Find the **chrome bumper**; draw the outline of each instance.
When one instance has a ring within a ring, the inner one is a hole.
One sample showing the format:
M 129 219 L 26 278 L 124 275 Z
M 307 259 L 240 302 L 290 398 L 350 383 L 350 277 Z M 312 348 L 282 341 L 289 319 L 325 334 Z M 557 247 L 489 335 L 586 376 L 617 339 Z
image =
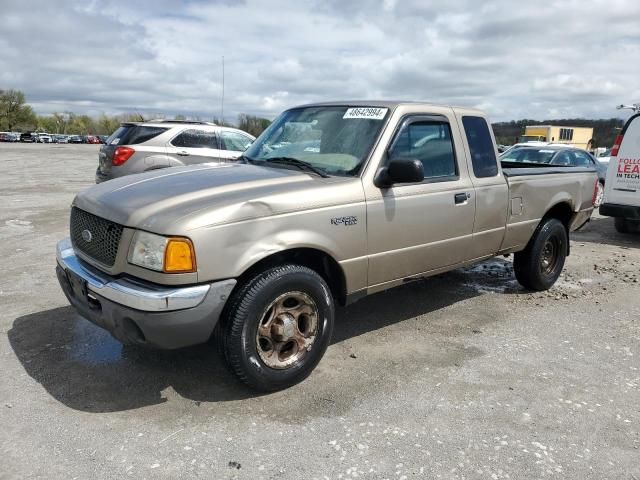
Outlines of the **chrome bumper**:
M 87 290 L 116 303 L 133 309 L 150 312 L 165 312 L 186 309 L 195 307 L 202 303 L 211 288 L 211 284 L 206 284 L 184 287 L 157 286 L 123 278 L 115 279 L 83 264 L 75 254 L 70 239 L 66 238 L 57 244 L 57 261 L 61 268 L 71 272 L 85 281 Z M 235 286 L 235 280 L 230 280 L 231 281 Z

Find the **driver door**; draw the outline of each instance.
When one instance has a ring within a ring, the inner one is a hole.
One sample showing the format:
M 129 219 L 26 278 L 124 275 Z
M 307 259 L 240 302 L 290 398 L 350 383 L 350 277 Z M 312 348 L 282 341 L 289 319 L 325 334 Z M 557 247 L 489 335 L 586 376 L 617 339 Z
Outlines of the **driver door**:
M 471 248 L 475 211 L 474 189 L 468 174 L 463 145 L 457 128 L 451 128 L 451 124 L 456 125 L 451 111 L 441 115 L 412 115 L 406 116 L 395 133 L 383 164 L 393 158 L 408 158 L 421 160 L 426 175 L 422 182 L 413 184 L 398 184 L 386 189 L 367 187 L 367 234 L 369 250 L 369 263 L 368 282 L 370 287 L 404 279 L 460 263 L 467 259 Z

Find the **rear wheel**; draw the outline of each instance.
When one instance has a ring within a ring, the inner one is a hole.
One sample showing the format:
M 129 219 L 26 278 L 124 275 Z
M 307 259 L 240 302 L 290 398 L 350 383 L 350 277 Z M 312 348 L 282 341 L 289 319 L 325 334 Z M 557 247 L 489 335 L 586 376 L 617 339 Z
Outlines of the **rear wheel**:
M 568 235 L 565 227 L 558 219 L 550 218 L 543 221 L 536 230 L 526 249 L 514 255 L 514 272 L 519 283 L 526 288 L 539 291 L 549 289 L 557 280 L 564 266 L 568 244 Z
M 245 383 L 256 390 L 271 391 L 287 388 L 305 379 L 320 361 L 330 343 L 334 319 L 334 308 L 333 299 L 326 283 L 316 272 L 306 267 L 290 264 L 270 269 L 254 276 L 244 283 L 231 298 L 223 320 L 221 342 L 226 361 L 234 374 Z
M 626 219 L 622 217 L 617 217 L 614 219 L 614 223 L 616 230 L 620 233 L 629 233 L 629 231 Z
M 614 220 L 614 224 L 617 231 L 621 233 L 640 233 L 640 221 L 635 221 L 631 220 L 621 217 L 616 217 Z

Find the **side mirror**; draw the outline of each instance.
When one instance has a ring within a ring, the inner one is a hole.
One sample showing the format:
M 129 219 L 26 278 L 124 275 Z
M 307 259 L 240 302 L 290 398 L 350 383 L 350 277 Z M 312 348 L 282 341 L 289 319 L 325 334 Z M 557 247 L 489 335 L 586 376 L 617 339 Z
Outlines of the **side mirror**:
M 374 184 L 379 188 L 388 188 L 397 183 L 418 183 L 424 181 L 424 169 L 423 164 L 419 160 L 413 159 L 397 158 L 390 161 L 388 165 L 380 168 L 374 178 Z

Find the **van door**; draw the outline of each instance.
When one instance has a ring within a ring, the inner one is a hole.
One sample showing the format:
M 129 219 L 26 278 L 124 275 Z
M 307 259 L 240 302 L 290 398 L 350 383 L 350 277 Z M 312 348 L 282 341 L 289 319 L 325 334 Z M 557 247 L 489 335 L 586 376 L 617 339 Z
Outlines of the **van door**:
M 630 118 L 616 141 L 619 146 L 616 156 L 615 145 L 610 159 L 605 182 L 604 204 L 610 204 L 640 207 L 640 114 L 636 114 Z M 603 205 L 605 212 L 608 208 Z
M 475 211 L 475 194 L 468 174 L 459 132 L 455 125 L 455 118 L 449 108 L 447 115 L 407 115 L 399 125 L 381 166 L 393 158 L 410 158 L 419 160 L 423 163 L 425 174 L 424 182 L 413 184 L 400 184 L 384 189 L 369 185 L 365 188 L 367 197 L 367 230 L 369 267 L 368 282 L 370 287 L 460 263 L 466 259 L 470 249 Z

